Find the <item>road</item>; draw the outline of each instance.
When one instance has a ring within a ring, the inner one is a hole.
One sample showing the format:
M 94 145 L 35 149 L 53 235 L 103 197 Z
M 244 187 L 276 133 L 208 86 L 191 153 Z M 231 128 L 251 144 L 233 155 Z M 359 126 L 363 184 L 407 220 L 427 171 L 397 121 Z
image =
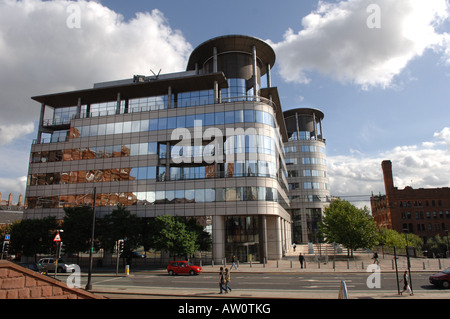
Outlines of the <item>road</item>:
M 260 291 L 282 291 L 297 292 L 338 291 L 342 280 L 344 280 L 349 291 L 383 291 L 397 293 L 396 273 L 381 273 L 379 282 L 372 280 L 372 284 L 380 284 L 372 289 L 368 287 L 367 282 L 369 273 L 271 273 L 233 273 L 231 285 L 233 290 L 240 292 L 241 296 L 245 296 L 245 292 Z M 141 290 L 147 288 L 163 292 L 166 288 L 197 291 L 209 291 L 213 293 L 218 292 L 218 275 L 214 273 L 203 273 L 197 276 L 169 276 L 165 273 L 138 272 L 129 276 L 93 276 L 92 281 L 94 289 L 114 289 L 119 292 L 124 290 L 137 289 Z M 428 278 L 431 273 L 425 272 L 412 274 L 412 283 L 414 292 L 429 292 L 446 294 L 450 296 L 450 291 L 437 288 L 428 282 Z M 86 282 L 86 278 L 82 277 L 82 287 Z

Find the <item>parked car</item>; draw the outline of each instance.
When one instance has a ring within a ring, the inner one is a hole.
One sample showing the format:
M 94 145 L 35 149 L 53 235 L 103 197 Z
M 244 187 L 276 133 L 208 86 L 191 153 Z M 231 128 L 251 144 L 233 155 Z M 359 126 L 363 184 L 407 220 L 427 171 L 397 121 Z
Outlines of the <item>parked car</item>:
M 167 268 L 168 273 L 169 275 L 180 274 L 185 274 L 194 275 L 198 274 L 202 272 L 202 267 L 194 265 L 191 263 L 187 261 L 174 261 L 170 262 Z
M 75 268 L 76 266 L 75 264 L 71 264 L 65 263 L 63 259 L 58 259 L 57 268 L 57 272 L 59 273 L 63 272 L 70 273 L 75 272 Z M 42 258 L 37 262 L 48 269 L 48 271 L 54 272 L 55 270 L 55 258 L 54 258 L 48 257 L 50 258 Z
M 430 283 L 431 283 L 437 286 L 440 286 L 447 289 L 450 288 L 450 267 L 441 272 L 431 275 L 429 278 Z
M 45 267 L 38 263 L 28 263 L 22 262 L 17 264 L 23 267 L 34 271 L 44 275 L 47 275 L 48 273 L 47 269 Z

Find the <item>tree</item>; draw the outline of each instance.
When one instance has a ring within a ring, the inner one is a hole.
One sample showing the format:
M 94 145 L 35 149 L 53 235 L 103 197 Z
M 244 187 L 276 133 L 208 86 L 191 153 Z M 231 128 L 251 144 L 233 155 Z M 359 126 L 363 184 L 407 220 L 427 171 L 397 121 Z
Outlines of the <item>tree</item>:
M 64 233 L 63 238 L 65 249 L 67 253 L 74 253 L 82 251 L 88 251 L 90 248 L 90 241 L 92 229 L 92 216 L 93 212 L 92 207 L 86 206 L 79 206 L 77 207 L 70 207 L 64 209 L 65 213 L 63 224 Z
M 416 235 L 408 233 L 406 234 L 401 234 L 394 230 L 390 229 L 380 229 L 380 244 L 384 246 L 402 248 L 406 247 L 406 237 L 408 241 L 408 246 L 419 248 L 421 248 L 423 244 L 422 239 Z
M 360 209 L 346 201 L 338 199 L 331 202 L 331 204 L 325 209 L 323 218 L 319 226 L 328 243 L 338 243 L 351 250 L 351 255 L 353 258 L 353 250 L 359 248 L 367 248 L 375 246 L 378 241 L 378 230 L 375 222 L 369 212 L 367 207 Z
M 167 251 L 175 256 L 178 255 L 182 255 L 186 257 L 194 254 L 198 250 L 200 245 L 197 242 L 198 235 L 196 232 L 189 229 L 181 217 L 176 217 L 168 215 L 160 216 L 155 219 L 156 225 L 156 229 L 158 229 L 159 233 L 155 235 L 154 241 L 155 249 Z
M 120 239 L 126 239 L 124 249 L 127 254 L 140 245 L 139 244 L 140 229 L 139 226 L 139 219 L 136 215 L 132 214 L 123 206 L 117 206 L 117 208 L 112 211 L 112 213 L 105 216 L 98 221 L 98 237 L 102 245 L 102 247 L 108 250 L 112 250 L 116 241 Z
M 50 254 L 54 245 L 53 240 L 58 224 L 55 217 L 46 217 L 42 219 L 26 219 L 22 220 L 18 223 L 13 224 L 11 230 L 11 245 L 16 253 L 21 253 L 26 256 L 34 256 L 39 253 L 46 254 Z

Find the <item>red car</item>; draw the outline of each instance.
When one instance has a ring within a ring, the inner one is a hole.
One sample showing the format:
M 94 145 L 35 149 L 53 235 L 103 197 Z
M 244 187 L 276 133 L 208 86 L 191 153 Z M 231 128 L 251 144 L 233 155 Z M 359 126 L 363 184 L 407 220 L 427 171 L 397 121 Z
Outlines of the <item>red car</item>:
M 199 266 L 194 265 L 191 263 L 187 261 L 173 261 L 171 262 L 170 262 L 167 268 L 168 273 L 169 275 L 180 274 L 187 274 L 194 275 L 198 274 L 202 272 L 202 268 Z
M 431 283 L 438 286 L 442 286 L 442 287 L 447 289 L 450 288 L 450 267 L 441 272 L 431 275 L 429 278 L 430 283 Z

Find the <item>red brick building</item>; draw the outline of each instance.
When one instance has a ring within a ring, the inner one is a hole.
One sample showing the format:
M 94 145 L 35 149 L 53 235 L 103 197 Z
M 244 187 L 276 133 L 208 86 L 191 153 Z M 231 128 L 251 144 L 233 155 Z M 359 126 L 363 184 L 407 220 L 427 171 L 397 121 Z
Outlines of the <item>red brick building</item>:
M 401 190 L 394 186 L 391 161 L 385 160 L 382 165 L 386 195 L 372 196 L 371 201 L 372 215 L 379 228 L 393 229 L 400 233 L 405 232 L 416 234 L 426 242 L 428 238 L 438 235 L 447 236 L 450 229 L 450 188 L 446 187 L 444 188 L 414 189 L 408 186 Z

